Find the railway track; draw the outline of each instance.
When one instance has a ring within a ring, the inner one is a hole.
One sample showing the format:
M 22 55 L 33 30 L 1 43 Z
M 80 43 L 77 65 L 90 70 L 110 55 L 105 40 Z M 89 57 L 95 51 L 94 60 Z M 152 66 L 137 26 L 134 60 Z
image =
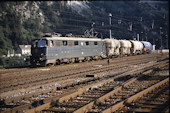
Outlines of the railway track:
M 74 97 L 70 97 L 69 99 L 59 99 L 58 102 L 52 104 L 50 108 L 44 110 L 42 111 L 47 113 L 50 112 L 73 112 L 77 113 L 86 112 L 100 112 L 104 110 L 112 105 L 117 103 L 145 89 L 157 83 L 162 80 L 166 79 L 169 76 L 156 76 L 142 75 L 138 76 L 140 77 L 134 78 L 128 78 L 123 79 L 122 77 L 118 79 L 118 82 L 116 79 L 113 81 L 106 83 L 103 85 L 99 85 L 99 87 L 95 88 L 91 88 L 91 89 L 80 94 Z M 131 79 L 128 81 L 126 80 Z M 126 76 L 125 76 L 123 77 L 128 77 Z M 141 86 L 142 83 L 142 88 Z
M 85 63 L 81 63 L 86 65 L 80 65 L 82 66 L 77 65 L 73 64 L 75 65 L 67 65 L 65 66 L 61 65 L 60 67 L 65 67 L 67 66 L 67 68 L 51 68 L 50 67 L 50 73 L 49 71 L 45 71 L 46 70 L 48 70 L 49 68 L 43 68 L 31 69 L 25 70 L 27 69 L 10 69 L 12 70 L 7 69 L 6 71 L 2 70 L 2 72 L 0 69 L 1 78 L 0 82 L 6 83 L 11 82 L 11 83 L 16 79 L 21 79 L 19 80 L 27 79 L 29 80 L 31 78 L 35 79 L 39 77 L 40 77 L 39 75 L 38 77 L 39 73 L 41 76 L 42 77 L 45 76 L 46 72 L 47 74 L 51 74 L 57 70 L 58 73 L 63 72 L 61 73 L 65 72 L 64 73 L 70 72 L 70 70 L 74 70 L 72 71 L 78 70 L 84 68 L 89 68 L 93 66 L 88 63 L 84 62 Z M 139 59 L 145 56 L 145 55 L 141 55 L 137 57 L 137 56 L 126 57 L 122 58 L 115 58 L 113 63 L 118 63 L 128 60 L 132 60 Z M 153 54 L 155 55 L 151 54 L 151 56 L 148 56 L 146 55 L 146 58 L 153 57 L 151 58 L 155 57 L 159 57 L 160 56 Z M 97 61 L 100 62 L 100 65 L 106 65 L 106 62 L 103 62 L 103 60 L 101 61 Z M 44 72 L 44 74 L 42 74 L 42 70 L 44 70 Z M 94 65 L 98 63 L 93 62 Z M 8 81 L 5 82 L 6 78 Z
M 86 72 L 95 71 L 106 67 L 97 68 L 99 67 L 94 68 L 94 67 L 91 69 L 86 69 L 78 71 L 77 71 L 70 73 L 67 72 L 65 75 L 65 73 L 60 75 L 57 74 L 57 75 L 53 73 L 54 74 L 50 74 L 50 76 L 48 76 L 46 74 L 42 74 L 42 76 L 36 76 L 32 78 L 31 76 L 28 80 L 26 75 L 23 77 L 19 77 L 19 79 L 15 78 L 10 78 L 14 80 L 14 82 L 12 82 L 12 81 L 1 78 L 0 94 L 1 93 L 7 91 L 8 91 L 24 88 L 24 89 L 28 87 L 30 87 L 30 85 L 35 86 L 43 84 L 45 84 L 49 83 L 54 82 L 59 79 L 61 80 L 62 79 L 66 79 L 67 77 L 67 80 L 69 76 L 73 78 L 76 78 L 71 75 L 73 75 L 77 74 L 77 76 L 82 76 L 79 74 Z M 115 66 L 126 64 L 126 62 L 129 63 L 126 61 L 122 61 L 122 63 L 117 62 L 117 63 L 111 65 L 116 65 L 113 67 L 117 67 Z M 150 60 L 149 58 L 153 59 L 153 55 L 152 58 L 150 55 L 146 61 L 146 62 Z M 141 61 L 140 60 L 140 59 L 137 61 L 136 59 L 136 62 Z M 45 75 L 47 76 L 42 77 L 44 75 Z M 26 81 L 24 80 L 27 79 Z
M 140 97 L 134 101 L 132 102 L 126 102 L 123 107 L 116 111 L 117 112 L 133 112 L 131 111 L 136 112 L 153 112 L 153 113 L 157 112 L 161 113 L 162 112 L 168 112 L 169 108 L 168 109 L 169 105 L 169 82 L 165 82 L 167 83 L 163 84 L 160 86 L 151 91 L 147 91 L 149 92 L 147 93 L 141 97 Z
M 139 61 L 132 61 L 134 62 L 122 63 L 125 64 L 120 66 L 117 64 L 118 65 L 114 64 L 112 65 L 114 66 L 110 65 L 108 67 L 108 65 L 101 68 L 97 68 L 96 70 L 96 68 L 91 70 L 85 70 L 84 74 L 80 72 L 80 75 L 78 72 L 77 76 L 75 72 L 75 74 L 70 74 L 70 78 L 66 77 L 65 76 L 67 75 L 62 75 L 65 77 L 58 79 L 54 79 L 54 77 L 52 81 L 49 82 L 57 81 L 65 79 L 66 79 L 70 80 L 68 79 L 79 77 L 79 81 L 78 82 L 80 81 L 81 82 L 88 81 L 99 79 L 99 78 L 104 76 L 104 74 L 101 74 L 101 72 L 106 74 L 106 72 L 110 71 L 108 70 L 116 71 L 120 70 L 123 71 L 124 67 L 126 70 L 126 67 L 129 67 L 129 63 L 131 63 L 132 66 L 136 64 L 136 62 L 138 63 Z M 60 86 L 58 86 L 55 84 L 56 85 L 51 88 L 51 86 L 50 89 L 52 89 L 52 88 L 55 89 L 56 87 L 63 88 L 69 86 L 74 85 L 71 81 L 69 85 L 67 80 L 66 83 L 67 81 L 67 84 Z M 91 79 L 90 77 L 90 79 L 84 76 L 87 74 L 96 74 L 97 76 L 97 78 Z M 144 59 L 144 61 L 140 60 L 141 62 L 139 63 L 143 64 L 141 63 L 146 63 L 148 60 L 145 61 Z M 132 67 L 128 69 L 134 68 Z M 76 80 L 75 84 L 77 83 L 77 82 Z M 39 89 L 42 90 L 42 88 Z M 75 81 L 75 80 L 71 80 L 74 81 Z M 84 81 L 83 79 L 84 77 Z M 80 80 L 82 79 L 82 81 Z M 64 84 L 63 82 L 62 84 Z M 35 83 L 34 85 L 36 85 Z M 48 86 L 47 88 L 49 88 Z M 13 97 L 15 97 L 14 95 Z M 9 96 L 8 98 L 10 98 Z M 80 78 L 81 76 L 81 79 Z
M 131 65 L 130 67 L 129 64 L 123 63 L 126 65 L 122 66 L 116 65 L 111 65 L 100 68 L 98 72 L 97 72 L 94 70 L 89 73 L 91 73 L 95 74 L 99 73 L 104 76 L 99 76 L 95 78 L 88 78 L 85 80 L 80 81 L 74 84 L 72 83 L 68 84 L 52 89 L 41 91 L 37 93 L 29 94 L 22 96 L 14 98 L 3 100 L 8 104 L 4 105 L 4 112 L 17 111 L 23 111 L 36 107 L 40 105 L 40 106 L 50 102 L 53 100 L 55 100 L 64 96 L 68 95 L 68 94 L 76 92 L 76 90 L 86 86 L 90 84 L 95 84 L 93 83 L 99 82 L 99 84 L 101 80 L 105 80 L 102 78 L 108 79 L 109 77 L 113 77 L 120 74 L 128 75 L 128 74 L 133 72 L 134 75 L 145 71 L 151 68 L 152 67 L 153 69 L 155 65 L 155 67 L 159 67 L 161 66 L 159 63 L 163 62 L 163 67 L 165 67 L 169 64 L 168 63 L 166 60 L 166 58 L 162 58 L 158 59 L 158 62 L 150 62 L 146 64 L 149 66 L 144 66 L 146 65 L 145 63 L 149 61 L 145 60 L 139 60 L 141 61 L 141 65 L 139 65 L 144 67 L 142 69 L 141 67 L 137 70 L 137 65 L 136 67 L 138 61 L 128 62 L 132 64 Z M 111 73 L 104 74 L 106 75 L 101 74 L 102 71 L 107 71 L 111 70 L 114 71 L 118 70 L 119 67 L 120 69 L 120 71 L 116 71 L 118 72 L 111 75 L 109 74 Z M 134 65 L 136 68 L 134 71 L 133 68 Z M 111 66 L 115 66 L 115 68 L 111 68 Z M 8 108 L 5 108 L 5 106 L 7 107 L 8 105 Z M 129 77 L 131 78 L 130 75 Z M 128 66 L 128 70 L 127 68 Z M 83 74 L 82 72 L 81 74 Z M 87 72 L 86 74 L 88 74 Z
M 129 71 L 129 72 L 127 72 L 120 75 L 120 76 L 116 76 L 115 79 L 117 78 L 118 81 L 118 77 L 121 77 L 122 76 L 123 77 L 123 76 L 125 77 L 124 79 L 122 77 L 121 80 L 126 80 L 127 81 L 128 77 L 131 78 L 130 76 L 126 76 L 129 75 L 131 73 L 132 74 L 132 72 L 133 72 L 134 75 L 137 72 Z M 165 62 L 157 64 L 160 66 L 162 65 L 163 68 L 166 65 Z M 99 82 L 97 85 L 97 86 L 101 86 L 102 83 Z M 63 99 L 61 97 L 57 97 L 60 98 L 60 101 Z M 104 85 L 106 83 L 106 81 L 103 82 Z M 142 67 L 140 71 L 142 71 L 143 68 Z M 19 109 L 21 109 L 21 107 L 18 107 Z M 90 88 L 88 88 L 86 89 L 85 92 L 87 89 L 90 89 Z M 66 96 L 66 98 L 69 98 Z M 52 99 L 55 100 L 55 98 Z M 91 87 L 91 85 L 89 87 Z M 75 89 L 74 87 L 73 89 Z M 63 95 L 62 95 L 63 98 Z M 125 78 L 127 78 L 125 79 Z M 119 82 L 121 82 L 119 81 Z M 96 85 L 95 86 L 96 87 Z M 93 88 L 92 88 L 93 89 Z M 108 90 L 109 90 L 109 89 Z M 111 89 L 110 89 L 111 90 Z M 68 91 L 68 90 L 67 90 Z M 65 97 L 64 98 L 65 98 Z M 57 99 L 57 98 L 56 98 Z M 47 103 L 48 104 L 48 103 Z M 43 105 L 42 105 L 43 106 Z
M 152 86 L 153 85 L 154 85 L 160 81 L 165 79 L 166 78 L 168 78 L 168 76 L 164 77 L 157 78 L 157 76 L 147 77 L 149 76 L 144 76 L 142 77 L 136 81 L 131 84 L 127 86 L 121 87 L 123 88 L 116 93 L 107 98 L 106 96 L 105 100 L 99 100 L 98 103 L 95 103 L 92 108 L 93 109 L 88 110 L 88 112 L 105 112 L 105 113 L 111 110 L 113 113 L 115 111 L 112 111 L 113 108 L 115 110 L 117 106 L 116 104 L 121 104 L 125 102 L 128 98 L 132 98 L 131 97 L 147 88 Z M 114 105 L 112 106 L 109 105 Z
M 5 77 L 7 78 L 11 77 L 12 78 L 16 78 L 18 76 L 19 78 L 20 74 L 21 74 L 29 72 L 32 72 L 33 69 L 34 72 L 38 70 L 37 69 L 46 69 L 46 67 L 38 67 L 35 69 L 33 68 L 21 68 L 23 69 L 19 68 L 5 69 L 0 69 L 0 74 L 3 75 L 4 79 Z M 148 58 L 148 56 L 153 57 L 151 56 L 156 57 L 160 57 L 160 55 L 158 54 L 146 54 L 144 55 L 133 56 L 127 57 L 118 58 L 120 57 L 116 58 L 112 58 L 114 59 L 114 63 L 119 62 L 120 62 L 120 60 L 121 58 L 121 61 L 125 61 L 127 58 L 134 59 L 141 57 L 147 56 Z M 60 71 L 66 71 L 72 69 L 73 69 L 74 66 L 71 65 L 73 64 L 63 65 L 62 64 L 58 66 L 61 67 L 68 67 L 66 68 L 62 68 L 62 69 L 60 68 Z M 95 62 L 97 61 L 91 61 L 91 63 L 97 64 L 99 63 L 103 65 L 107 65 L 106 64 L 105 60 L 103 63 L 103 60 L 98 60 L 100 61 Z M 81 62 L 83 63 L 79 63 L 77 64 L 82 64 L 84 65 L 79 68 L 79 69 L 84 66 L 85 67 L 89 66 L 87 62 Z M 55 67 L 59 67 L 57 66 L 54 67 L 56 71 L 57 68 Z M 16 76 L 11 75 L 13 74 L 16 74 Z M 49 65 L 48 69 L 50 67 Z M 9 75 L 8 76 L 8 77 L 5 76 Z M 77 66 L 76 69 L 78 68 Z M 75 62 L 74 64 L 76 64 Z

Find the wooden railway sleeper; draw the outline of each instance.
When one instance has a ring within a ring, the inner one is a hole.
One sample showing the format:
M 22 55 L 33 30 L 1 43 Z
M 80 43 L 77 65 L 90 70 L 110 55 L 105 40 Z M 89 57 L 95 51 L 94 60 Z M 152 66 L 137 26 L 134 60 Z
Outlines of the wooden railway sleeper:
M 169 81 L 169 78 L 168 78 L 164 80 L 163 80 L 160 82 L 144 90 L 129 98 L 123 101 L 118 104 L 111 107 L 103 111 L 103 113 L 107 112 L 111 110 L 113 112 L 120 108 L 121 107 L 122 107 L 124 102 L 127 103 L 129 103 L 135 100 L 138 96 L 139 95 L 143 94 L 141 95 L 145 94 L 151 90 L 152 90 L 157 87 L 158 87 L 162 84 L 164 84 Z

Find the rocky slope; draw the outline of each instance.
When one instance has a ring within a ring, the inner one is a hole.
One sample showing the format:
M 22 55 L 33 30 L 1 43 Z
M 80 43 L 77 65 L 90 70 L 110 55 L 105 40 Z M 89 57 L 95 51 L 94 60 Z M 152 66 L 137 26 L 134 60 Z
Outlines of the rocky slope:
M 94 21 L 94 28 L 98 33 L 97 37 L 101 37 L 101 34 L 105 38 L 109 37 L 109 29 L 112 29 L 112 37 L 119 39 L 131 39 L 135 38 L 138 33 L 140 34 L 140 40 L 147 40 L 153 43 L 156 43 L 158 49 L 160 47 L 160 27 L 162 27 L 161 32 L 163 32 L 161 35 L 164 39 L 163 41 L 163 45 L 166 45 L 166 31 L 168 34 L 168 20 L 169 12 L 168 1 L 159 2 L 153 1 L 154 2 L 141 1 L 135 0 L 137 1 L 89 1 L 84 1 L 24 1 L 15 1 L 1 2 L 0 5 L 0 54 L 7 54 L 7 50 L 12 49 L 16 50 L 19 44 L 31 44 L 32 39 L 40 36 L 44 33 L 49 32 L 56 32 L 60 33 L 64 35 L 70 33 L 79 35 L 83 35 L 86 30 L 91 28 Z M 109 25 L 109 13 L 112 13 L 112 26 Z M 154 23 L 153 28 L 151 27 Z M 132 26 L 132 29 L 129 27 Z

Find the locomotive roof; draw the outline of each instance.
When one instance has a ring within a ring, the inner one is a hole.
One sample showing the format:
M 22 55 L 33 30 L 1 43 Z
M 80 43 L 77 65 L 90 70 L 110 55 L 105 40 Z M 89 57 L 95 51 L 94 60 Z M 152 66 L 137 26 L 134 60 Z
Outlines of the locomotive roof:
M 71 37 L 60 37 L 57 36 L 53 37 L 42 37 L 37 39 L 41 39 L 54 40 L 76 40 L 89 41 L 102 41 L 102 39 L 96 38 L 85 38 Z

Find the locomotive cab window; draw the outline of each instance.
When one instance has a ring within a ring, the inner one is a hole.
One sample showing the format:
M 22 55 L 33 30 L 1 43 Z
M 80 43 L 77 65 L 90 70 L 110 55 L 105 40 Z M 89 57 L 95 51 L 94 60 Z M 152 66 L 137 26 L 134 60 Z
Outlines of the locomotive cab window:
M 94 45 L 98 45 L 98 43 L 96 42 L 94 42 Z
M 40 39 L 42 40 L 38 40 L 38 42 L 36 41 L 37 48 L 38 47 L 46 47 L 47 45 L 47 41 L 45 40 Z
M 53 41 L 51 39 L 50 41 L 50 47 L 53 47 L 54 45 Z
M 62 41 L 63 45 L 63 46 L 67 46 L 67 41 Z

